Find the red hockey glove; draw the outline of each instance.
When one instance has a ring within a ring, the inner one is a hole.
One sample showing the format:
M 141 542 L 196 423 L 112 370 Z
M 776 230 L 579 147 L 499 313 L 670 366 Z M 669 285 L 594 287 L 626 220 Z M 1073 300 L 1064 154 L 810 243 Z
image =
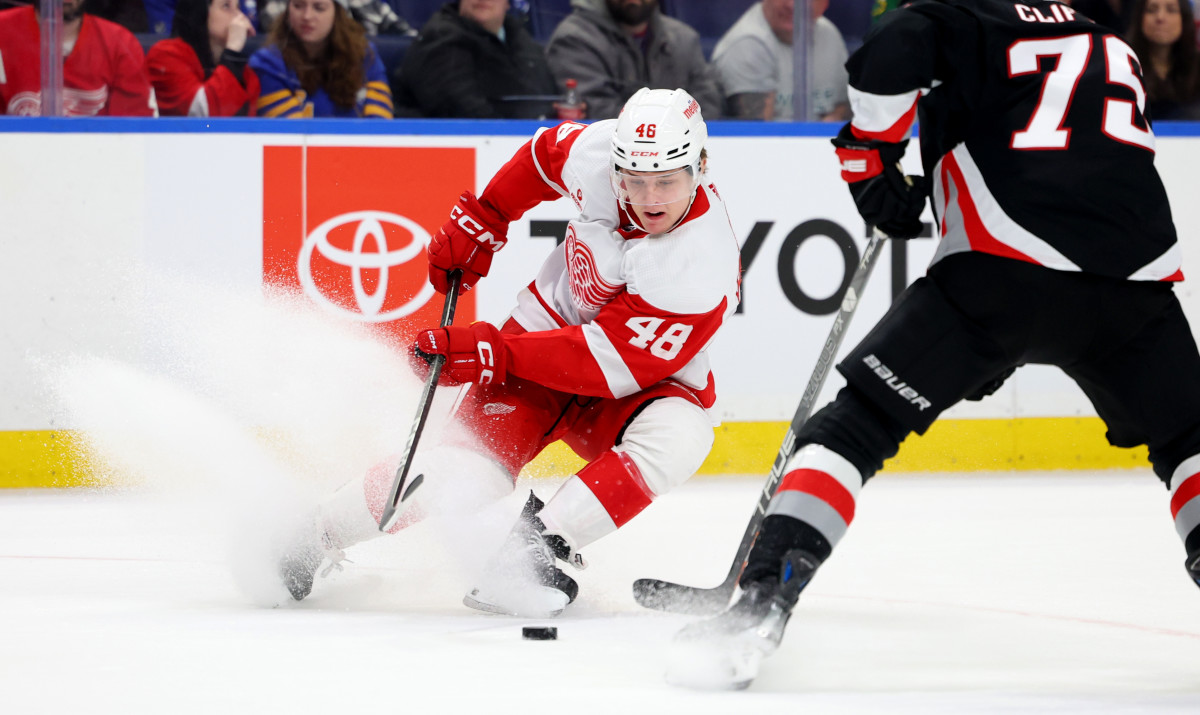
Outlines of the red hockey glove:
M 877 227 L 890 237 L 900 239 L 914 238 L 920 234 L 922 227 L 920 216 L 924 208 L 927 190 L 925 176 L 904 176 L 898 164 L 904 153 L 907 141 L 897 143 L 857 139 L 852 132 L 848 122 L 832 141 L 842 166 L 842 178 L 846 181 L 860 213 L 867 222 Z
M 487 275 L 492 261 L 493 254 L 506 244 L 508 223 L 492 210 L 480 203 L 472 193 L 464 192 L 450 212 L 450 218 L 432 239 L 427 251 L 430 283 L 441 293 L 448 293 L 448 276 L 455 269 L 462 269 L 461 291 L 470 290 L 480 278 Z
M 446 355 L 447 359 L 439 379 L 439 385 L 457 385 L 466 383 L 493 384 L 502 382 L 506 376 L 506 355 L 503 336 L 497 328 L 487 322 L 477 322 L 467 327 L 455 327 L 428 329 L 418 333 L 414 347 L 414 354 L 427 365 L 432 362 L 434 355 Z

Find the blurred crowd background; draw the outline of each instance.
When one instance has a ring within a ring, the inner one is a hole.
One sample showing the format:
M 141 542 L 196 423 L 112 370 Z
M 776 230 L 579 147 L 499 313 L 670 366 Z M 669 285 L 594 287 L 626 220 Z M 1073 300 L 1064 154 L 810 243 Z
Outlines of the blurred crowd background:
M 701 103 L 706 119 L 845 121 L 850 115 L 844 62 L 875 24 L 902 3 L 897 0 L 800 0 L 809 11 L 797 13 L 796 0 L 275 0 L 61 0 L 61 31 L 63 89 L 60 101 L 42 103 L 41 45 L 48 33 L 41 1 L 0 0 L 0 115 L 118 116 L 405 117 L 599 119 L 613 117 L 638 87 L 685 88 Z M 1142 62 L 1152 120 L 1200 118 L 1200 78 L 1195 17 L 1189 0 L 1072 0 L 1066 4 L 1128 40 Z M 798 86 L 805 101 L 793 100 Z

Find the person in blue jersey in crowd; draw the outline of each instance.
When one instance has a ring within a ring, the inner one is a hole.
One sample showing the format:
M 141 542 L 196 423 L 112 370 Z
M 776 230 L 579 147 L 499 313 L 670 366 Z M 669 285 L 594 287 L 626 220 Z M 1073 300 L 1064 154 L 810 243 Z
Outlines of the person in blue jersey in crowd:
M 261 94 L 258 101 L 258 115 L 265 117 L 360 117 L 389 119 L 393 117 L 393 102 L 384 67 L 376 49 L 368 40 L 362 26 L 353 20 L 343 0 L 290 0 L 284 14 L 271 33 L 267 46 L 254 53 L 250 60 L 250 66 L 261 81 Z

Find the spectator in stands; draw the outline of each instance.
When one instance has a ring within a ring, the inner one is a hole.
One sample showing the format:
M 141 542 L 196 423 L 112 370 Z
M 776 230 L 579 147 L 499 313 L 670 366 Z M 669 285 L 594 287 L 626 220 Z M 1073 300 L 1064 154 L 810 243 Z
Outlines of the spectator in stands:
M 793 36 L 794 0 L 762 0 L 749 8 L 718 42 L 713 53 L 713 63 L 724 90 L 728 115 L 746 119 L 793 120 L 794 64 L 792 42 Z M 809 91 L 811 115 L 822 121 L 844 121 L 849 118 L 848 75 L 844 66 L 848 56 L 846 45 L 837 27 L 823 15 L 830 0 L 812 0 L 813 24 L 812 60 L 814 64 Z
M 119 25 L 83 12 L 83 0 L 62 0 L 63 81 L 62 110 L 68 116 L 118 115 L 123 116 L 155 116 L 157 112 L 141 46 L 132 33 Z M 38 10 L 31 5 L 0 11 L 0 114 L 39 116 L 42 112 L 41 77 L 41 42 Z
M 392 118 L 393 104 L 383 65 L 374 47 L 368 40 L 362 26 L 352 19 L 342 0 L 290 0 L 282 17 L 271 32 L 268 45 L 253 54 L 249 64 L 260 80 L 262 93 L 258 101 L 258 115 L 268 117 L 349 117 Z
M 142 0 L 87 0 L 87 13 L 116 23 L 134 33 L 145 33 L 150 31 L 146 8 Z
M 174 15 L 172 37 L 155 44 L 147 55 L 147 65 L 162 115 L 191 116 L 253 116 L 261 88 L 257 77 L 247 66 L 249 56 L 245 50 L 247 39 L 255 34 L 254 28 L 235 0 L 179 0 Z
M 722 100 L 715 73 L 704 57 L 698 33 L 685 23 L 662 14 L 657 0 L 571 0 L 573 10 L 555 29 L 547 44 L 547 56 L 550 67 L 560 87 L 569 79 L 577 80 L 579 93 L 586 103 L 588 119 L 614 118 L 636 90 L 644 86 L 654 89 L 684 89 L 698 101 L 707 120 L 720 116 Z
M 352 16 L 364 29 L 367 35 L 373 37 L 379 35 L 401 35 L 415 37 L 417 32 L 404 18 L 400 16 L 386 0 L 348 0 L 346 6 Z M 288 4 L 288 0 L 265 0 L 260 16 L 260 27 L 265 31 L 271 30 L 278 18 L 282 16 Z
M 1152 120 L 1200 119 L 1200 67 L 1198 61 L 1193 8 L 1188 0 L 1136 0 L 1128 41 L 1140 60 L 1147 95 L 1148 115 Z
M 509 0 L 457 0 L 445 4 L 427 23 L 395 72 L 392 84 L 399 115 L 480 118 L 543 118 L 553 114 L 552 102 L 557 90 L 542 48 L 534 40 L 519 18 L 508 13 Z

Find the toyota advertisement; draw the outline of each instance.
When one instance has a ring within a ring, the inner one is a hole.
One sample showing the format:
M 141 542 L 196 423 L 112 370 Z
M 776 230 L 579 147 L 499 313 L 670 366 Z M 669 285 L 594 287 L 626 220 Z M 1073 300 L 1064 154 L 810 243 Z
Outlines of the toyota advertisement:
M 7 164 L 0 205 L 5 220 L 0 298 L 6 302 L 7 339 L 0 347 L 0 388 L 9 400 L 0 414 L 0 430 L 43 430 L 55 425 L 43 403 L 29 354 L 101 348 L 143 354 L 146 336 L 128 328 L 127 317 L 105 311 L 115 287 L 112 268 L 138 264 L 155 273 L 250 291 L 279 288 L 296 293 L 330 316 L 371 326 L 393 346 L 404 346 L 415 328 L 437 323 L 443 300 L 427 285 L 424 248 L 463 189 L 478 191 L 533 132 L 503 135 L 255 134 L 158 131 L 154 133 L 0 133 L 0 151 Z M 866 241 L 866 231 L 844 186 L 826 136 L 721 136 L 709 140 L 710 175 L 725 199 L 742 246 L 743 302 L 710 349 L 719 395 L 716 416 L 725 422 L 787 422 L 828 333 L 832 316 Z M 536 207 L 511 226 L 508 246 L 496 256 L 491 275 L 461 298 L 455 322 L 503 321 L 549 251 L 562 241 L 576 207 L 565 199 Z M 1092 416 L 1092 410 L 1075 386 L 1051 369 L 1023 371 L 990 399 L 957 407 L 950 417 Z M 846 337 L 847 346 L 860 339 L 904 286 L 923 272 L 936 245 L 931 224 L 926 237 L 887 245 Z M 1200 160 L 1200 141 L 1181 137 L 1163 139 L 1158 161 L 1168 187 L 1187 187 L 1184 178 Z M 1185 306 L 1197 321 L 1200 304 L 1191 287 L 1199 274 L 1200 251 L 1188 251 L 1185 239 L 1185 282 L 1179 290 Z M 1178 225 L 1183 236 L 1200 229 L 1200 210 L 1189 196 L 1172 195 Z M 822 395 L 829 397 L 842 383 L 835 373 Z

